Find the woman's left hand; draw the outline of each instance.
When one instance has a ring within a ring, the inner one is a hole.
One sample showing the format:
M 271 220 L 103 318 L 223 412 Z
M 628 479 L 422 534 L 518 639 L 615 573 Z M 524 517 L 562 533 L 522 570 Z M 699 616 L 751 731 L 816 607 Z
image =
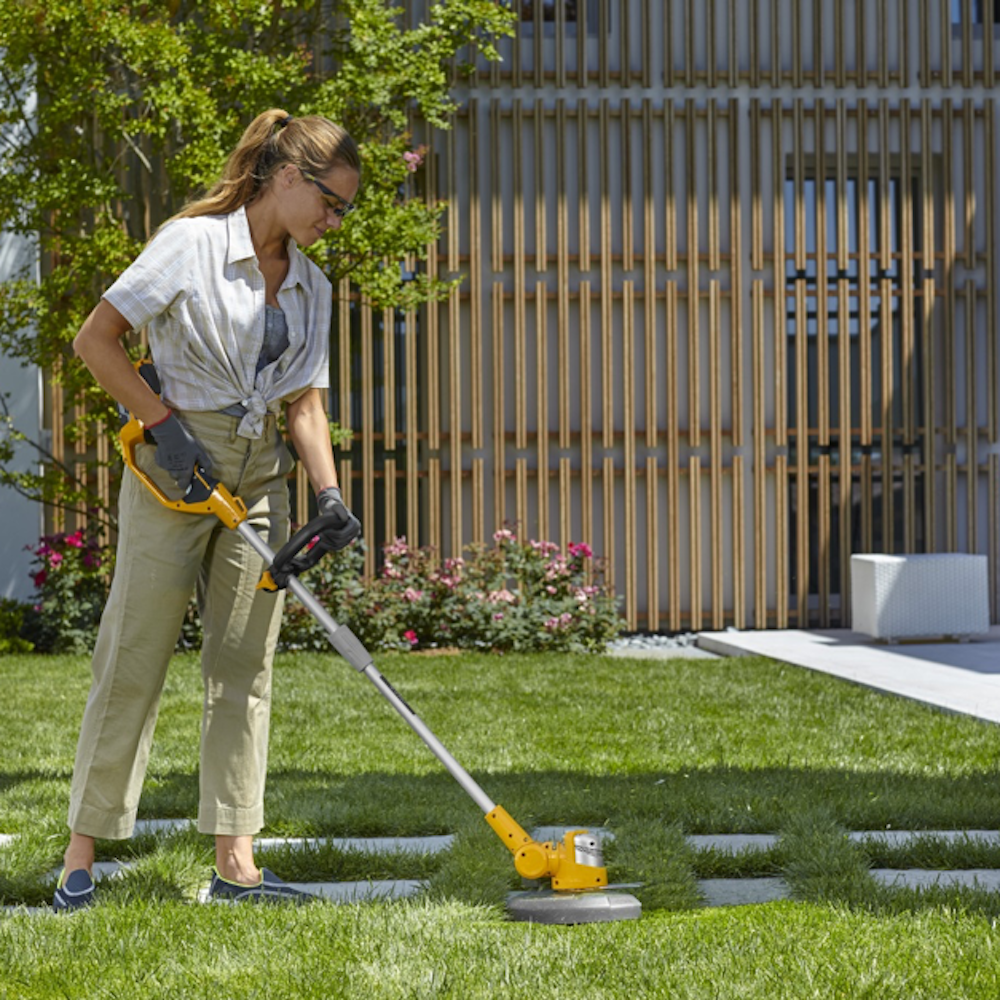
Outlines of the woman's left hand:
M 322 515 L 338 515 L 341 520 L 340 524 L 326 529 L 319 536 L 327 551 L 340 551 L 361 534 L 362 528 L 359 520 L 344 503 L 340 489 L 336 487 L 329 487 L 322 490 L 317 497 L 318 512 Z

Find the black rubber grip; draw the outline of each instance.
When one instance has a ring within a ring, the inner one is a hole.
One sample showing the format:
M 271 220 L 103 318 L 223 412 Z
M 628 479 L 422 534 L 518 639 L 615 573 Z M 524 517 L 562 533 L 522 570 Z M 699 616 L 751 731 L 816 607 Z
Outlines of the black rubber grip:
M 330 513 L 317 516 L 297 531 L 276 554 L 270 569 L 273 578 L 281 590 L 287 586 L 288 576 L 298 575 L 316 564 L 329 551 L 329 547 L 320 542 L 299 558 L 299 555 L 315 537 L 328 528 L 339 527 L 343 522 L 343 517 L 338 513 Z

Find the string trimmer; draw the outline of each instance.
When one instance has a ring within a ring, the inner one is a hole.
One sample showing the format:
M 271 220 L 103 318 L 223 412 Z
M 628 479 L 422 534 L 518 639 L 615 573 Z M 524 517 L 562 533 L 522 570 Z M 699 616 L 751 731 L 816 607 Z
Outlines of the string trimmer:
M 493 801 L 375 667 L 371 656 L 349 627 L 337 623 L 296 575 L 313 565 L 323 554 L 320 545 L 313 548 L 314 557 L 305 549 L 322 530 L 340 525 L 339 514 L 319 515 L 297 531 L 275 554 L 248 522 L 247 506 L 204 468 L 194 468 L 191 484 L 182 500 L 171 500 L 136 463 L 136 448 L 146 440 L 144 426 L 135 416 L 124 412 L 120 436 L 125 463 L 158 501 L 166 507 L 187 514 L 216 516 L 227 528 L 237 531 L 260 556 L 266 568 L 257 587 L 273 591 L 285 586 L 303 604 L 325 630 L 332 646 L 354 669 L 365 676 L 428 747 L 485 815 L 486 820 L 512 854 L 516 871 L 529 882 L 548 882 L 551 888 L 513 893 L 507 904 L 513 918 L 546 923 L 578 923 L 638 918 L 641 908 L 638 899 L 627 893 L 601 891 L 610 888 L 599 839 L 587 830 L 569 830 L 561 841 L 537 843 L 502 807 Z M 155 393 L 160 389 L 155 369 L 150 361 L 139 361 L 136 369 Z

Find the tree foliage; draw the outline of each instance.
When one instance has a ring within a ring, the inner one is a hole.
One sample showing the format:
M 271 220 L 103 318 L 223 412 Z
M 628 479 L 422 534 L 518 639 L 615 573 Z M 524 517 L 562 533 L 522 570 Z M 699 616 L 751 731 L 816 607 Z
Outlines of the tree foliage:
M 293 114 L 321 113 L 345 125 L 361 145 L 365 169 L 358 213 L 309 252 L 334 281 L 345 276 L 377 306 L 411 307 L 449 293 L 453 282 L 421 274 L 404 281 L 400 262 L 423 259 L 438 235 L 444 207 L 415 191 L 413 118 L 432 130 L 447 128 L 453 103 L 449 87 L 463 56 L 497 57 L 492 40 L 510 31 L 511 13 L 495 0 L 428 0 L 420 24 L 404 25 L 407 10 L 386 0 L 301 0 L 295 4 L 257 0 L 171 0 L 155 4 L 117 0 L 0 0 L 0 227 L 33 240 L 42 274 L 24 273 L 0 284 L 0 349 L 10 357 L 52 371 L 71 398 L 84 400 L 92 419 L 111 417 L 107 403 L 67 347 L 104 288 L 132 260 L 155 228 L 212 181 L 248 122 L 262 110 L 278 106 Z M 49 502 L 64 502 L 41 479 L 20 478 L 9 470 L 13 432 L 0 442 L 0 479 Z M 79 426 L 68 428 L 70 435 L 87 433 Z

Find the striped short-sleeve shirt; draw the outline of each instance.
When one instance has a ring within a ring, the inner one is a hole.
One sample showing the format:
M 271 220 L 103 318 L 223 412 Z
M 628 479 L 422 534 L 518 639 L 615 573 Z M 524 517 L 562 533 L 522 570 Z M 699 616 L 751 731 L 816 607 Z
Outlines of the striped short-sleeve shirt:
M 326 389 L 329 385 L 328 361 L 333 287 L 317 266 L 300 251 L 292 238 L 288 240 L 289 270 L 276 296 L 287 321 L 289 346 L 278 359 L 256 372 L 265 330 L 265 281 L 258 264 L 244 208 L 227 215 L 184 218 L 167 223 L 103 296 L 134 328 L 147 327 L 150 348 L 167 405 L 182 410 L 222 410 L 239 403 L 247 410 L 237 432 L 246 438 L 260 437 L 266 415 L 310 388 Z

